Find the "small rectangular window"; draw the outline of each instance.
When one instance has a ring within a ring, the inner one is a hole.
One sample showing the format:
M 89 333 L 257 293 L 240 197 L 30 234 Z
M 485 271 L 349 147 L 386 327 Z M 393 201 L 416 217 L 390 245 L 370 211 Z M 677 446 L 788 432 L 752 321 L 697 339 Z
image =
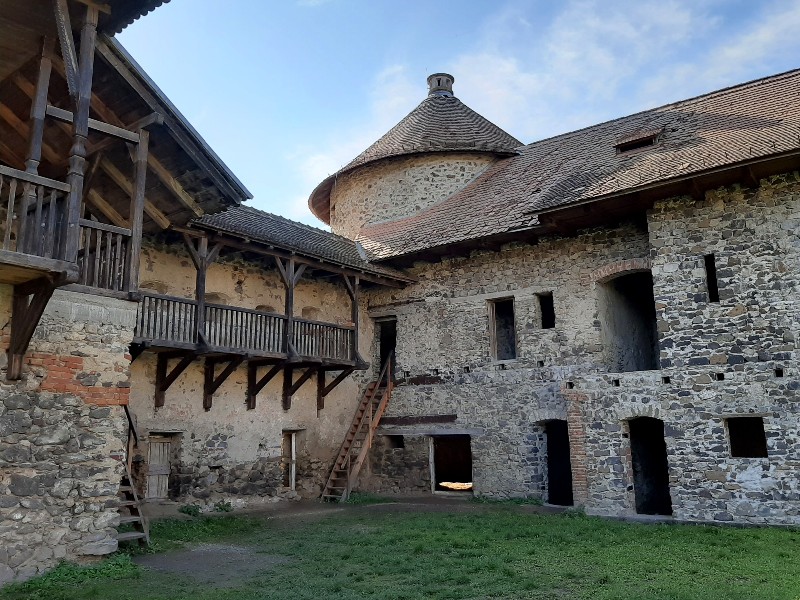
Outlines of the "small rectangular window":
M 492 341 L 494 358 L 497 360 L 508 360 L 516 358 L 516 344 L 514 302 L 513 298 L 509 299 L 497 300 L 490 303 L 490 310 Z
M 405 449 L 405 443 L 404 436 L 400 435 L 386 435 L 385 437 L 388 447 L 392 449 Z
M 728 429 L 731 453 L 732 457 L 768 457 L 765 431 L 762 417 L 733 417 L 726 420 Z
M 555 316 L 553 295 L 552 292 L 543 293 L 537 294 L 539 305 L 541 320 L 541 328 L 546 329 L 555 328 Z
M 704 262 L 706 274 L 708 301 L 711 302 L 718 302 L 720 301 L 716 267 L 714 254 L 709 254 L 704 256 Z

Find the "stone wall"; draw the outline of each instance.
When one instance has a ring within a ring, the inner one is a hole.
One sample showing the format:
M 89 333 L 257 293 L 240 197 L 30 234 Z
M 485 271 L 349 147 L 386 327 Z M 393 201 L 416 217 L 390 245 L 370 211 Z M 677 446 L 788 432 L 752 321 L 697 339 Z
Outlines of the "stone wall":
M 62 559 L 74 560 L 113 552 L 118 547 L 115 537 L 118 518 L 116 494 L 122 472 L 127 426 L 122 406 L 127 403 L 130 386 L 128 348 L 133 336 L 136 306 L 131 302 L 58 290 L 51 300 L 32 341 L 21 381 L 0 383 L 0 539 L 0 584 L 11 579 L 24 579 L 54 566 Z M 11 286 L 0 286 L 0 312 L 3 316 L 3 339 L 8 341 Z M 0 374 L 5 380 L 5 363 Z
M 392 434 L 394 435 L 376 435 L 361 477 L 358 484 L 357 491 L 383 494 L 426 493 L 431 491 L 430 451 L 430 438 L 426 436 L 408 436 Z
M 395 158 L 386 160 L 357 169 L 338 178 L 331 194 L 331 227 L 333 232 L 355 240 L 362 227 L 367 224 L 393 220 L 413 215 L 459 191 L 497 159 L 485 153 L 451 153 L 447 152 Z

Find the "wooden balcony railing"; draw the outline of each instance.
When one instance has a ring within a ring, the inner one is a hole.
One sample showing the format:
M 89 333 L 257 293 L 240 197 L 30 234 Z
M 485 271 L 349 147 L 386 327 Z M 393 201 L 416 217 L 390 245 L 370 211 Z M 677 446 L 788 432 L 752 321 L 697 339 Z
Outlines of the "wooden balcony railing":
M 205 307 L 204 336 L 209 347 L 239 353 L 286 355 L 287 318 L 283 315 L 208 303 Z M 162 295 L 144 294 L 139 307 L 135 337 L 137 341 L 165 347 L 190 348 L 198 345 L 197 325 L 197 303 L 193 300 Z M 294 319 L 292 340 L 296 351 L 302 357 L 341 361 L 353 361 L 355 354 L 355 327 L 298 319 Z
M 131 235 L 131 230 L 89 220 L 81 219 L 79 223 L 81 231 L 78 261 L 80 275 L 79 284 L 92 287 L 114 291 L 128 291 L 130 286 L 128 275 L 130 271 L 130 262 L 129 247 Z
M 63 261 L 66 255 L 65 242 L 67 228 L 66 219 L 66 197 L 70 189 L 67 184 L 0 165 L 0 238 L 2 238 L 2 250 L 56 260 Z

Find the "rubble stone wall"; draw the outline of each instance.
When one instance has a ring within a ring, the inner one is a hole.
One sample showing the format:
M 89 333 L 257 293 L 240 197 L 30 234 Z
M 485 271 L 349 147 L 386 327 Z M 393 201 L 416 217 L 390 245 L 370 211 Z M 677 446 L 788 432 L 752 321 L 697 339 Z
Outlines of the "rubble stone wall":
M 0 396 L 0 540 L 0 584 L 15 579 L 25 579 L 55 566 L 62 558 L 73 561 L 116 551 L 117 495 L 123 465 L 127 424 L 122 406 L 128 402 L 130 380 L 128 347 L 133 337 L 136 303 L 57 289 L 35 333 L 25 363 L 23 378 L 17 382 L 5 382 L 6 353 L 2 353 Z M 2 316 L 4 342 L 8 341 L 12 287 L 0 285 L 0 312 Z

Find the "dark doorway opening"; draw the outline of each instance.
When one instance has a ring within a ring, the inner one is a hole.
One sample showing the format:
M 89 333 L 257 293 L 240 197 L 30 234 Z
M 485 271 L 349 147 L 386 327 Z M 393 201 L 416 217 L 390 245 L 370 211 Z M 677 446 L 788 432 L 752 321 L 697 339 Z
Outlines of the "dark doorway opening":
M 381 367 L 385 364 L 390 355 L 392 356 L 391 366 L 393 374 L 395 371 L 395 366 L 396 362 L 395 353 L 397 337 L 397 322 L 395 318 L 378 321 L 378 328 L 379 358 Z
M 433 436 L 434 483 L 436 491 L 459 491 L 472 492 L 472 460 L 470 436 L 466 435 Z
M 600 300 L 599 305 L 603 339 L 610 372 L 623 372 L 659 369 L 659 351 L 652 274 L 648 271 L 623 275 L 599 286 Z
M 567 421 L 563 420 L 554 420 L 545 423 L 545 431 L 547 451 L 548 486 L 548 503 L 558 505 L 569 506 L 573 505 L 572 475 L 571 468 L 569 439 Z
M 663 421 L 646 416 L 629 420 L 629 427 L 636 510 L 638 514 L 663 515 L 672 515 L 672 506 L 670 494 L 668 464 Z
M 513 298 L 492 301 L 490 304 L 492 335 L 493 355 L 496 360 L 511 360 L 517 357 L 516 344 L 514 302 Z

